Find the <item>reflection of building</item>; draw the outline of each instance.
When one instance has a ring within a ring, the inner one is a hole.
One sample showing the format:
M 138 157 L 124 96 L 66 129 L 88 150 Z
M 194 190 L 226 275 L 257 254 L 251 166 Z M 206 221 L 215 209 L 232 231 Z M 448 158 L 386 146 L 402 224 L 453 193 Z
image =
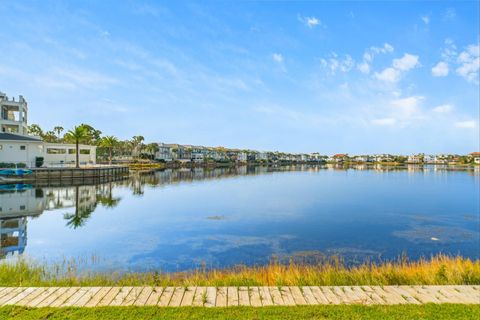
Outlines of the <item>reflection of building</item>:
M 79 212 L 92 212 L 95 208 L 99 198 L 116 200 L 111 197 L 111 188 L 106 188 L 103 186 L 55 187 L 47 188 L 33 188 L 28 185 L 12 185 L 12 189 L 7 188 L 0 190 L 0 259 L 9 254 L 23 254 L 27 243 L 27 217 L 39 216 L 45 210 L 51 210 L 65 208 L 75 208 L 75 214 Z
M 27 243 L 27 217 L 16 217 L 18 218 L 0 219 L 0 259 L 10 254 L 14 255 L 13 254 L 18 251 L 19 255 L 23 253 Z

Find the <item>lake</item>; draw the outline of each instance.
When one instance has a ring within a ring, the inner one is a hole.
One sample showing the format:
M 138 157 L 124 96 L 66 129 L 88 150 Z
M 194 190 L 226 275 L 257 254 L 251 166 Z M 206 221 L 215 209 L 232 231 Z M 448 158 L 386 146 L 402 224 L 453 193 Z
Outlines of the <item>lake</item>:
M 282 167 L 243 167 L 216 169 L 182 169 L 133 174 L 126 180 L 97 185 L 49 187 L 3 185 L 0 189 L 0 228 L 1 238 L 0 259 L 15 259 L 20 255 L 50 263 L 73 259 L 90 269 L 101 270 L 140 271 L 151 270 L 178 271 L 201 267 L 214 268 L 227 267 L 239 264 L 254 265 L 266 264 L 273 259 L 284 261 L 292 260 L 313 263 L 326 256 L 341 256 L 348 264 L 393 259 L 405 253 L 412 259 L 443 253 L 479 259 L 480 241 L 480 167 L 455 170 L 442 166 L 369 167 L 303 166 Z

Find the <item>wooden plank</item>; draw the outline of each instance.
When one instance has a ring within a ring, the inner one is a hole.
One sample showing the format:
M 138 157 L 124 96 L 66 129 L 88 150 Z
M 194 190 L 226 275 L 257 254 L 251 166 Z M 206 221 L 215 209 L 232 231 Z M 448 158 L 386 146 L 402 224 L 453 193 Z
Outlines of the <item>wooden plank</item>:
M 31 293 L 35 291 L 36 288 L 32 287 L 29 287 L 11 299 L 5 302 L 4 305 L 14 305 L 19 301 L 31 294 Z
M 206 300 L 204 304 L 205 307 L 214 307 L 216 302 L 217 290 L 215 287 L 207 287 L 206 296 Z
M 29 301 L 29 302 L 23 305 L 30 307 L 35 307 L 50 296 L 51 295 L 55 293 L 56 291 L 60 289 L 61 288 L 55 287 L 50 287 L 48 288 L 35 298 Z M 78 288 L 75 288 L 75 290 L 78 290 Z
M 427 293 L 422 290 L 420 286 L 404 286 L 403 289 L 410 293 L 414 298 L 422 303 L 440 303 L 440 301 L 434 297 Z
M 371 305 L 375 303 L 375 301 L 359 286 L 352 286 L 348 288 L 357 296 L 357 297 L 360 304 L 367 305 Z
M 143 287 L 138 297 L 133 304 L 133 305 L 138 306 L 144 306 L 147 302 L 151 293 L 152 293 L 153 289 L 152 287 Z
M 291 288 L 290 286 L 290 291 L 293 297 L 294 301 L 296 305 L 307 305 L 307 302 L 303 295 L 303 293 L 301 289 L 297 286 L 292 286 Z
M 227 305 L 230 306 L 237 306 L 239 305 L 238 288 L 236 287 L 228 287 L 227 290 Z
M 259 287 L 259 291 L 263 306 L 271 306 L 273 305 L 273 301 L 269 291 L 269 288 L 264 286 L 263 287 Z
M 166 287 L 163 291 L 163 292 L 157 305 L 160 306 L 167 307 L 173 295 L 175 288 L 173 287 Z
M 109 306 L 121 289 L 121 287 L 112 287 L 104 297 L 98 302 L 97 306 Z
M 386 301 L 380 296 L 375 292 L 371 286 L 361 286 L 361 288 L 375 304 L 386 304 Z
M 63 307 L 72 306 L 90 290 L 90 287 L 80 287 L 74 294 L 60 305 L 60 307 Z
M 101 288 L 102 287 L 90 287 L 89 289 L 82 297 L 72 304 L 72 306 L 78 307 L 82 307 L 92 299 L 95 295 Z
M 328 287 L 322 286 L 324 287 L 319 287 L 321 291 L 326 298 L 328 300 L 329 304 L 333 304 L 337 305 L 343 303 L 343 301 Z
M 388 290 L 390 291 L 385 290 L 384 287 L 379 286 L 375 286 L 374 288 L 373 286 L 374 291 L 380 296 L 388 303 L 386 304 L 406 304 L 407 302 L 406 300 L 402 298 L 402 296 L 398 294 L 394 291 Z
M 42 287 L 37 287 L 34 292 L 24 298 L 16 303 L 16 305 L 23 306 L 30 301 L 34 299 L 39 296 L 42 292 L 46 290 L 46 288 Z
M 121 305 L 124 306 L 129 306 L 133 305 L 140 295 L 143 290 L 143 287 L 133 287 L 125 298 L 124 301 Z
M 110 303 L 109 306 L 122 306 L 126 301 L 126 299 L 128 295 L 133 288 L 134 287 L 121 287 L 117 294 L 114 298 Z
M 181 304 L 181 306 L 192 306 L 195 295 L 196 287 L 187 287 L 184 294 Z
M 33 306 L 38 307 L 58 307 L 69 298 L 77 292 L 79 288 L 77 287 L 68 287 L 64 288 L 61 288 L 57 290 L 59 291 L 53 290 L 56 288 L 48 288 L 48 290 L 46 291 L 52 290 L 52 294 L 51 294 L 46 298 L 41 301 L 36 305 Z M 67 290 L 62 290 L 59 294 L 60 289 L 65 289 Z
M 329 290 L 340 300 L 341 304 L 348 304 L 350 301 L 349 297 L 345 294 L 344 289 L 342 291 L 342 288 L 337 286 L 333 286 L 324 288 L 325 290 Z
M 307 304 L 310 305 L 314 305 L 318 304 L 318 302 L 312 292 L 309 286 L 303 286 L 302 289 L 303 295 Z
M 227 287 L 219 287 L 217 290 L 217 294 L 215 306 L 218 307 L 226 307 L 227 305 Z
M 88 307 L 93 307 L 97 306 L 100 302 L 108 293 L 112 288 L 113 287 L 101 287 L 101 289 L 83 306 Z
M 394 291 L 401 295 L 404 300 L 408 302 L 406 303 L 413 304 L 422 304 L 418 300 L 414 298 L 412 294 L 406 290 L 404 290 L 403 286 L 387 286 L 389 287 L 384 287 L 388 290 Z
M 185 292 L 185 288 L 183 287 L 176 287 L 174 290 L 172 297 L 169 303 L 169 306 L 172 307 L 178 307 L 180 306 Z
M 206 301 L 206 287 L 197 287 L 195 293 L 195 294 L 192 305 L 195 306 L 203 306 L 205 301 Z
M 249 287 L 250 302 L 251 306 L 256 307 L 260 307 L 262 306 L 262 302 L 260 294 L 259 289 L 258 287 Z
M 270 294 L 272 298 L 272 301 L 274 305 L 285 305 L 285 303 L 283 300 L 282 296 L 278 287 L 268 287 L 269 289 Z
M 0 298 L 1 298 L 6 295 L 10 293 L 11 292 L 17 288 L 15 287 L 6 287 L 8 288 L 3 288 L 3 289 L 0 293 Z
M 453 303 L 467 303 L 468 297 L 463 297 L 466 295 L 462 295 L 457 291 L 452 288 L 440 286 L 436 286 L 435 288 L 439 294 L 441 294 L 448 302 Z
M 311 286 L 309 287 L 313 295 L 319 304 L 331 304 L 334 303 L 330 301 L 323 292 L 318 286 Z
M 282 286 L 280 289 L 280 293 L 281 293 L 284 304 L 288 306 L 288 305 L 293 306 L 295 305 L 295 301 L 289 287 L 287 286 Z
M 157 305 L 159 301 L 164 289 L 161 287 L 152 287 L 152 291 L 145 304 L 146 306 L 150 306 Z
M 24 287 L 17 287 L 15 288 L 7 293 L 7 294 L 0 298 L 0 306 L 5 304 L 7 302 L 15 297 L 27 289 Z
M 243 287 L 239 287 L 238 291 L 239 301 L 239 306 L 250 306 L 250 299 L 249 294 L 248 287 L 242 286 Z

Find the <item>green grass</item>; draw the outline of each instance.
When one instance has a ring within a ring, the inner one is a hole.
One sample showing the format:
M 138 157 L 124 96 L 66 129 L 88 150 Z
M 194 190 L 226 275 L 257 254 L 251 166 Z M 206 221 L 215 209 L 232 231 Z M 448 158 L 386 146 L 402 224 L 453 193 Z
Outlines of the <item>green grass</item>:
M 353 285 L 480 285 L 480 260 L 472 260 L 461 257 L 451 257 L 440 255 L 429 259 L 423 259 L 416 261 L 400 260 L 396 262 L 387 262 L 380 264 L 366 264 L 350 268 L 344 266 L 339 260 L 329 260 L 314 264 L 300 264 L 292 263 L 288 264 L 272 263 L 268 265 L 255 267 L 238 266 L 233 268 L 216 270 L 196 270 L 189 272 L 163 273 L 159 272 L 131 273 L 122 273 L 110 272 L 106 273 L 82 272 L 78 267 L 79 261 L 69 261 L 59 265 L 45 265 L 22 259 L 12 262 L 0 262 L 0 286 L 264 286 Z
M 47 319 L 51 320 L 60 319 L 66 319 L 73 320 L 78 319 L 87 320 L 91 319 L 116 320 L 127 319 L 131 320 L 140 319 L 340 319 L 426 319 L 445 320 L 456 319 L 480 319 L 480 305 L 464 305 L 446 304 L 438 305 L 428 304 L 419 306 L 413 305 L 379 306 L 308 306 L 286 307 L 266 307 L 260 308 L 246 307 L 224 308 L 197 308 L 193 307 L 171 308 L 145 307 L 110 307 L 88 308 L 29 308 L 8 306 L 0 308 L 0 319 L 32 319 Z

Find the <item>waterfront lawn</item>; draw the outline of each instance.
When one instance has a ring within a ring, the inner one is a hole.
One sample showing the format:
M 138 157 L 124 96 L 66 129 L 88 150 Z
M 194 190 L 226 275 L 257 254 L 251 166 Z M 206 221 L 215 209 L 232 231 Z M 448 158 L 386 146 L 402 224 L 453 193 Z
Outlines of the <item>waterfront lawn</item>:
M 260 308 L 248 307 L 220 308 L 189 307 L 173 308 L 145 307 L 110 307 L 88 308 L 30 308 L 11 306 L 0 307 L 0 319 L 22 320 L 45 319 L 53 320 L 58 319 L 81 319 L 85 320 L 92 319 L 118 320 L 125 319 L 133 320 L 138 319 L 340 319 L 433 319 L 437 320 L 448 319 L 480 319 L 480 305 L 441 304 L 441 305 L 428 304 L 425 305 L 362 306 L 358 305 L 317 306 L 277 307 L 264 307 Z

